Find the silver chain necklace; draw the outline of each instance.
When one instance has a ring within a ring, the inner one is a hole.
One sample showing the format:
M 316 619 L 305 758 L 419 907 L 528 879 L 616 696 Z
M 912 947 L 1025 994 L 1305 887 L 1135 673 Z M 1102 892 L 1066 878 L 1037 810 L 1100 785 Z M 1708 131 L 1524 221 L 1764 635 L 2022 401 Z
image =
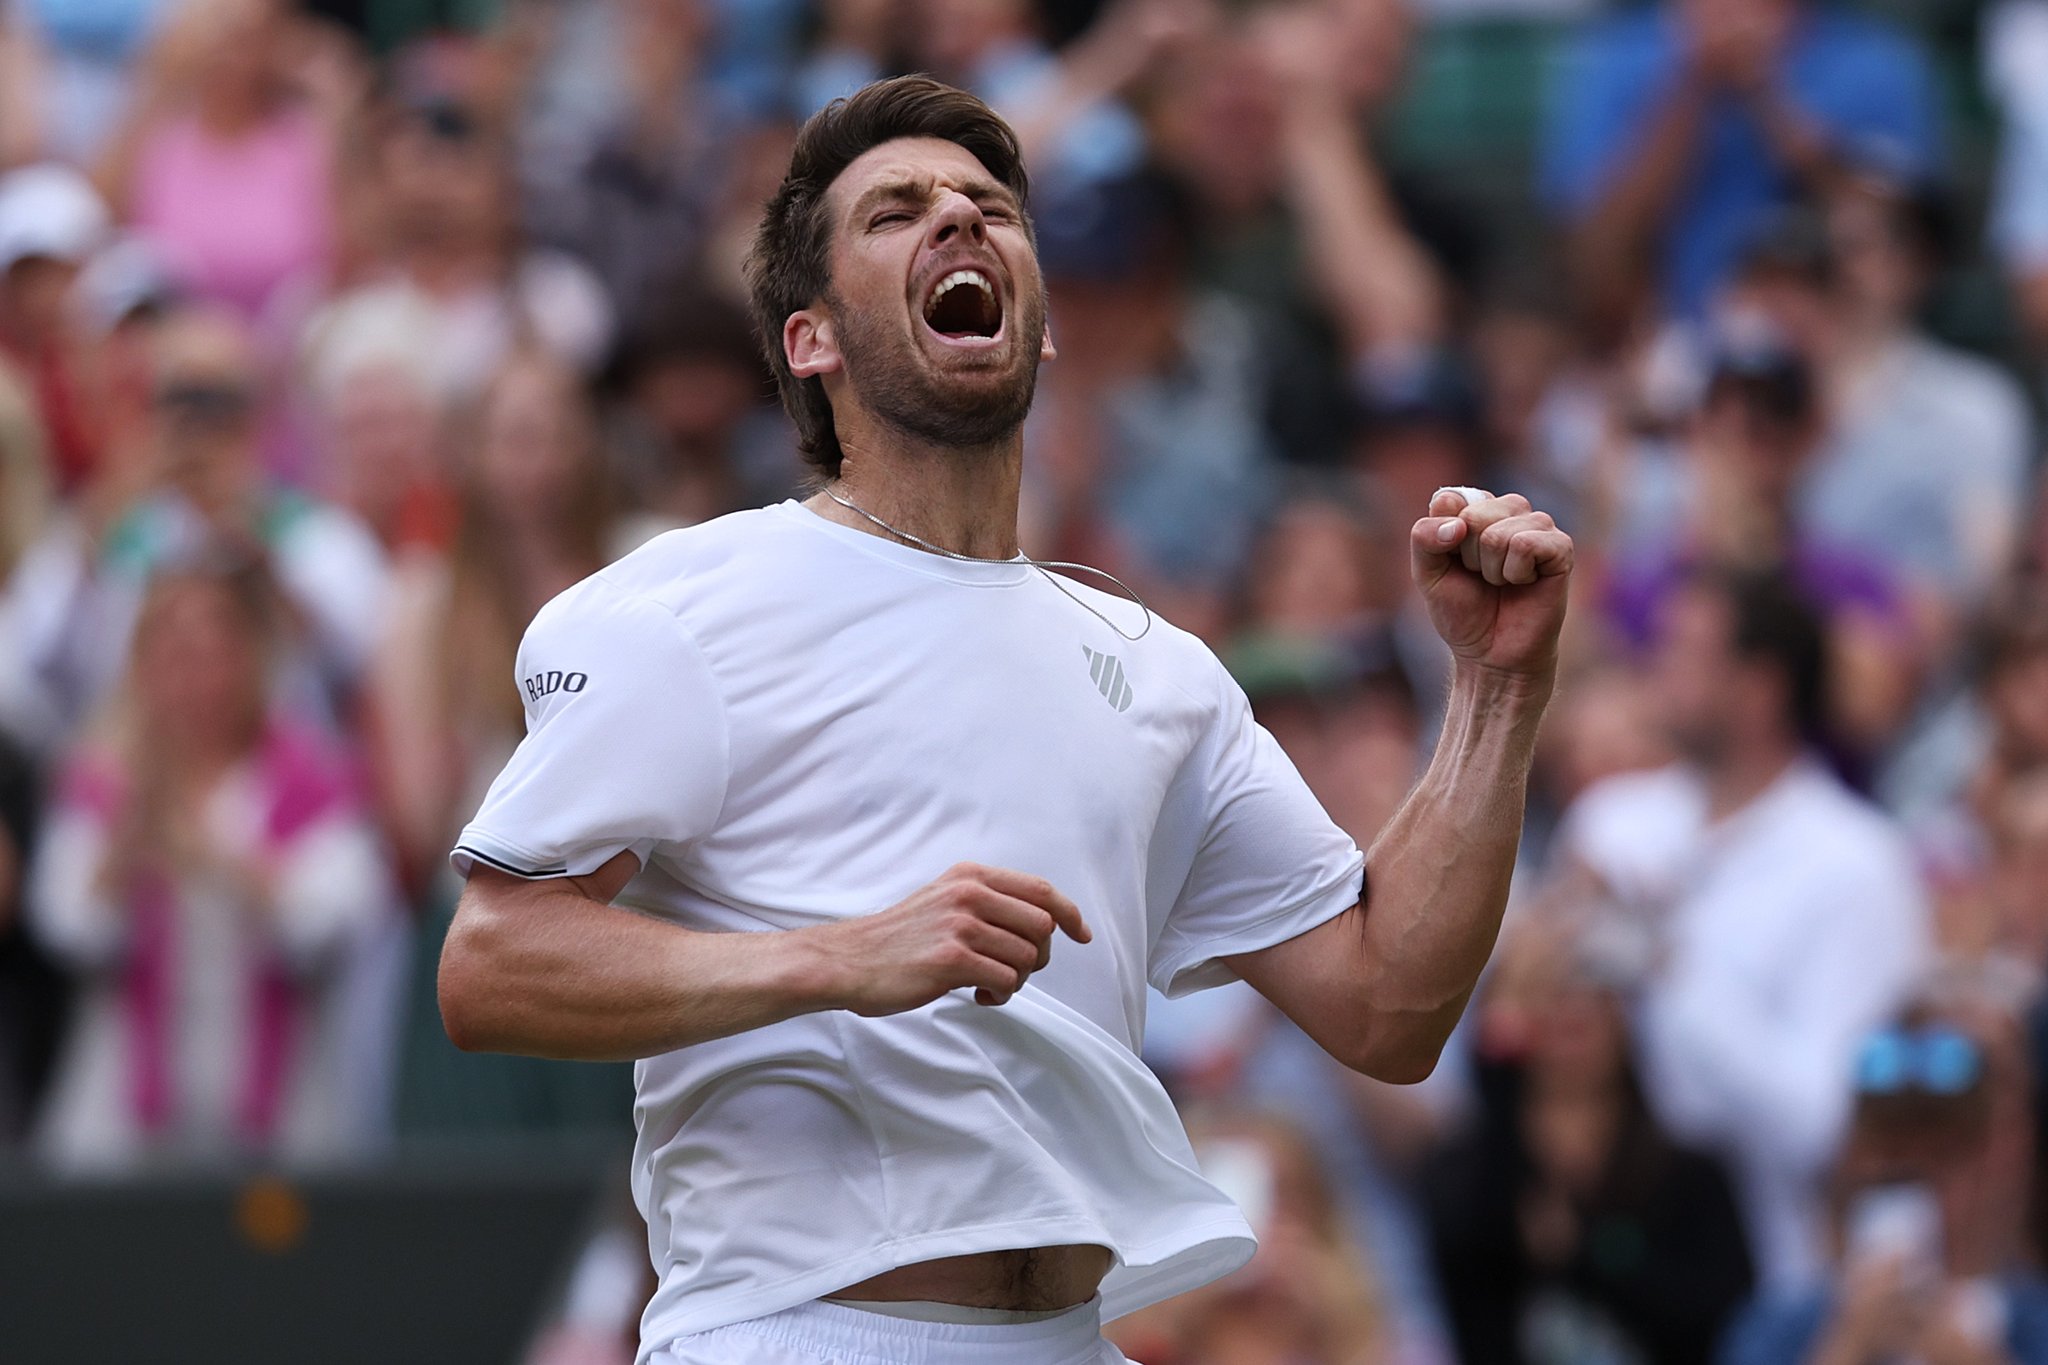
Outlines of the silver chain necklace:
M 821 490 L 830 499 L 886 532 L 915 547 L 945 558 L 962 562 L 1001 565 L 1025 564 L 1035 569 L 1062 594 L 1100 621 L 1123 640 L 1135 642 L 1149 633 L 1154 619 L 1149 607 L 1137 593 L 1113 574 L 1089 565 L 1066 561 L 1040 561 L 1022 554 L 1012 560 L 973 556 L 950 550 L 895 527 L 828 487 Z M 1065 587 L 1053 569 L 1075 570 L 1095 575 L 1113 584 L 1144 612 L 1144 624 L 1135 635 L 1125 633 L 1116 623 Z

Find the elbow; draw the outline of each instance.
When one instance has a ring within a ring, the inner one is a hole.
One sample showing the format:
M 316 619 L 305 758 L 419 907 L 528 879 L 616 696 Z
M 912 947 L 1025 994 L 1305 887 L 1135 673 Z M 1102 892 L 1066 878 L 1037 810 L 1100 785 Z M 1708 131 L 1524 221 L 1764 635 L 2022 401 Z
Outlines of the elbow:
M 1350 1070 L 1388 1084 L 1412 1086 L 1432 1076 L 1451 1032 L 1434 1018 L 1377 1018 L 1367 1021 L 1335 1056 Z
M 443 946 L 437 977 L 437 998 L 445 1033 L 453 1045 L 462 1052 L 502 1051 L 490 1003 L 496 993 L 490 989 L 488 956 L 473 925 L 459 914 Z
M 1442 1046 L 1406 1046 L 1367 1050 L 1345 1060 L 1350 1069 L 1375 1080 L 1394 1085 L 1414 1085 L 1426 1080 L 1432 1075 L 1441 1056 Z

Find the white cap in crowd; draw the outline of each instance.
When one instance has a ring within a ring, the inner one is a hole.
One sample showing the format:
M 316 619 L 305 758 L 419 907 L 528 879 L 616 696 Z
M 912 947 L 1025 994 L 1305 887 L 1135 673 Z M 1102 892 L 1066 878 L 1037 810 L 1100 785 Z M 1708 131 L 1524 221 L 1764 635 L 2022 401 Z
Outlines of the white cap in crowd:
M 41 164 L 20 169 L 0 177 L 0 272 L 23 260 L 40 257 L 76 264 L 84 262 L 98 246 L 110 227 L 110 215 L 98 192 L 81 173 L 59 164 Z

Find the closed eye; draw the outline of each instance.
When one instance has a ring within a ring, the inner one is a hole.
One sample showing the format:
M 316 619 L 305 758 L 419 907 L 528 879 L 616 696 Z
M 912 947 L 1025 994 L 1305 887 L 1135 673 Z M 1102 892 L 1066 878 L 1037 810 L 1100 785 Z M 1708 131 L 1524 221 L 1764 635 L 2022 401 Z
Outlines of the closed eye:
M 898 223 L 911 221 L 914 215 L 905 210 L 893 210 L 878 215 L 872 220 L 871 227 L 880 227 Z

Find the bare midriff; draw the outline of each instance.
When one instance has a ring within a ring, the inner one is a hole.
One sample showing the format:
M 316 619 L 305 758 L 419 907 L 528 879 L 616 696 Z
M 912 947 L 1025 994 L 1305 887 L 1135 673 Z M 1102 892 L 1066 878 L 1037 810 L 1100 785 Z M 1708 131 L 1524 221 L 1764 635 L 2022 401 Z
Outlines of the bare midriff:
M 1097 1245 L 1066 1245 L 969 1254 L 902 1266 L 835 1292 L 827 1297 L 878 1302 L 923 1301 L 1011 1311 L 1050 1311 L 1077 1306 L 1092 1298 L 1111 1265 L 1111 1252 Z

